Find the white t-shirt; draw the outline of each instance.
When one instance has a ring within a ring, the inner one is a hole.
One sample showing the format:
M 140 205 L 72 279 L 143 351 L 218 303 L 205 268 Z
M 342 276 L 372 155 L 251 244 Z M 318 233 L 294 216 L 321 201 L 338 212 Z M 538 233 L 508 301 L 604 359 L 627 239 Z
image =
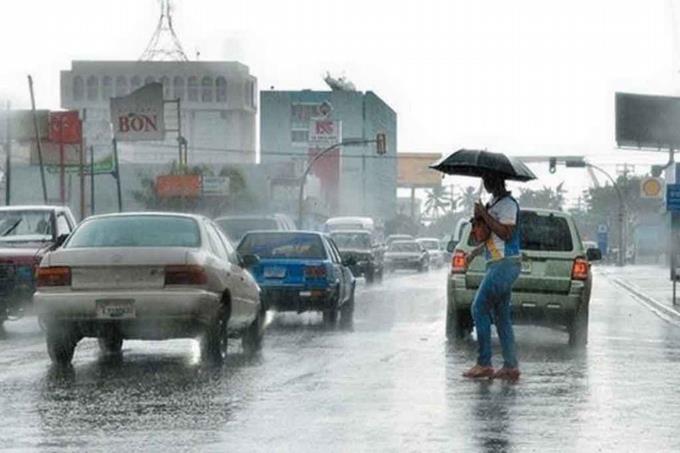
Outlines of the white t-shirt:
M 489 205 L 491 206 L 488 210 L 489 214 L 500 223 L 506 225 L 516 225 L 518 212 L 518 206 L 510 196 L 505 196 L 497 202 L 497 198 L 492 199 Z M 486 242 L 486 246 L 488 253 L 489 260 L 495 261 L 506 257 L 506 241 L 500 238 L 497 234 L 492 231 L 489 238 Z

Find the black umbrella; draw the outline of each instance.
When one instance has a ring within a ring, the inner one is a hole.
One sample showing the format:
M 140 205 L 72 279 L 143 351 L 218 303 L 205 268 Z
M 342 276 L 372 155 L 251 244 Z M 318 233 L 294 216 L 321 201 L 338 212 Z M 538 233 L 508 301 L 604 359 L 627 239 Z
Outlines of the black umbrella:
M 449 175 L 458 175 L 482 177 L 491 172 L 499 175 L 508 180 L 527 181 L 536 179 L 535 174 L 522 162 L 513 158 L 500 153 L 496 153 L 480 150 L 474 150 L 460 149 L 430 166 L 433 169 Z

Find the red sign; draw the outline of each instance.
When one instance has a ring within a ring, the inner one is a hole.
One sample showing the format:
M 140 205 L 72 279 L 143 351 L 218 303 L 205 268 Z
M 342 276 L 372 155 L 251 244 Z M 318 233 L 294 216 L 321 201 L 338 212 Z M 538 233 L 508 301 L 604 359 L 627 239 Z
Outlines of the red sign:
M 201 179 L 200 175 L 161 175 L 156 178 L 155 188 L 157 196 L 162 197 L 198 197 L 201 193 Z
M 60 111 L 58 112 L 50 112 L 48 118 L 49 125 L 48 140 L 56 143 L 69 144 L 77 144 L 81 143 L 82 129 L 78 111 Z

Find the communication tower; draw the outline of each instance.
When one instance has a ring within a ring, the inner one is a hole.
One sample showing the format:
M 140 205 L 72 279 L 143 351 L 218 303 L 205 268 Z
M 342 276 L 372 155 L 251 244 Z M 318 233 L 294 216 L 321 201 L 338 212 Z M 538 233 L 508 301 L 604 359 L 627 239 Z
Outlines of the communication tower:
M 172 22 L 172 6 L 170 0 L 159 0 L 161 8 L 161 14 L 155 30 L 145 50 L 138 60 L 142 61 L 189 61 L 174 30 Z

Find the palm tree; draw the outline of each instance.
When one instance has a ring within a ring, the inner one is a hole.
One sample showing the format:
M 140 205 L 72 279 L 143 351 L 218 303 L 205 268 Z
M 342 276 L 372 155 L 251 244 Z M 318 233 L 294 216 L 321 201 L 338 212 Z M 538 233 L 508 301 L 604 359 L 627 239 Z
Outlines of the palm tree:
M 427 192 L 427 197 L 424 206 L 424 212 L 430 216 L 433 220 L 439 218 L 440 214 L 444 212 L 449 208 L 455 209 L 456 202 L 449 191 L 444 186 L 434 186 L 431 191 Z
M 472 186 L 468 186 L 463 192 L 461 199 L 461 204 L 465 213 L 471 215 L 474 209 L 474 204 L 478 201 L 479 197 L 477 190 Z

